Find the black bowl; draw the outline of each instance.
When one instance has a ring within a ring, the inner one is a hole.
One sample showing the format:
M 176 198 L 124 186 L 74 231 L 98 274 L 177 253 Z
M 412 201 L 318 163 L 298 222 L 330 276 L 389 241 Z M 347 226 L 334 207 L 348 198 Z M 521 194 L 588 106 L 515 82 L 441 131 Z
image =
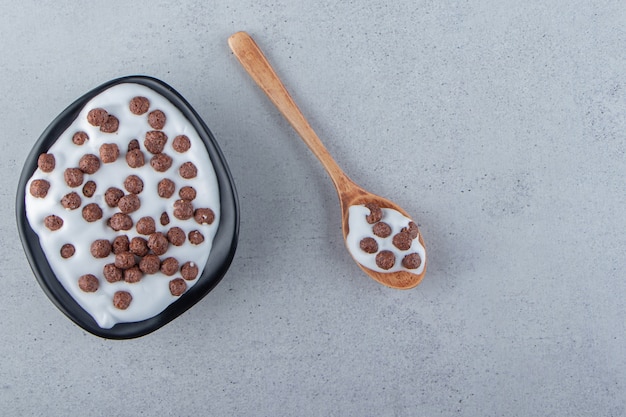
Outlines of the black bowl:
M 142 336 L 154 331 L 176 318 L 199 301 L 217 285 L 228 269 L 234 256 L 238 240 L 239 224 L 239 208 L 237 194 L 232 177 L 224 157 L 211 132 L 195 111 L 183 97 L 171 87 L 158 79 L 144 76 L 129 76 L 110 81 L 92 90 L 78 99 L 63 111 L 48 127 L 42 134 L 27 157 L 18 185 L 16 206 L 17 222 L 22 244 L 31 267 L 41 287 L 53 303 L 71 320 L 90 333 L 107 339 L 127 339 Z M 121 83 L 136 83 L 150 88 L 166 98 L 183 113 L 197 131 L 207 150 L 216 174 L 220 191 L 221 218 L 209 257 L 204 269 L 197 282 L 177 300 L 156 316 L 139 322 L 119 323 L 109 329 L 100 328 L 95 320 L 74 300 L 55 276 L 41 248 L 38 236 L 30 226 L 26 217 L 25 204 L 26 184 L 37 168 L 38 155 L 46 152 L 63 132 L 71 125 L 87 102 L 108 88 Z

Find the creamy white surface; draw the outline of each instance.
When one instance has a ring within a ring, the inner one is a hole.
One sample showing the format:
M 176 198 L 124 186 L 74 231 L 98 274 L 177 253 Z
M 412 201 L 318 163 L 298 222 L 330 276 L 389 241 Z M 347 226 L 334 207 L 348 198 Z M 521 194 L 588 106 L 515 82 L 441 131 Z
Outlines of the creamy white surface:
M 188 234 L 191 230 L 199 230 L 205 237 L 204 243 L 192 246 L 187 239 L 184 245 L 177 247 L 170 244 L 167 252 L 159 258 L 175 257 L 181 265 L 190 260 L 199 265 L 200 274 L 207 261 L 220 220 L 219 191 L 216 176 L 205 146 L 192 125 L 173 104 L 150 88 L 141 85 L 127 83 L 114 86 L 92 99 L 83 109 L 71 126 L 61 135 L 47 152 L 55 155 L 56 167 L 50 174 L 37 169 L 26 186 L 26 214 L 31 227 L 39 236 L 41 246 L 55 275 L 70 294 L 96 321 L 101 328 L 109 328 L 120 322 L 136 322 L 155 316 L 180 297 L 171 296 L 168 281 L 180 276 L 180 271 L 171 277 L 160 273 L 145 275 L 139 283 L 108 283 L 102 273 L 104 265 L 115 261 L 113 253 L 104 259 L 95 259 L 90 252 L 90 244 L 97 239 L 107 239 L 112 242 L 116 236 L 125 234 L 131 239 L 139 235 L 134 227 L 142 216 L 151 216 L 155 221 L 157 231 L 165 232 L 176 225 Z M 143 179 L 144 189 L 139 195 L 142 208 L 129 214 L 134 223 L 132 230 L 116 232 L 106 225 L 106 220 L 120 210 L 108 207 L 104 200 L 104 193 L 110 187 L 116 187 L 127 193 L 123 186 L 124 179 L 133 173 Z M 162 131 L 169 137 L 163 152 L 173 158 L 172 166 L 164 173 L 157 172 L 149 164 L 152 154 L 145 149 L 143 143 L 146 131 L 153 130 L 148 123 L 148 113 L 157 109 L 163 111 L 168 118 Z M 102 164 L 94 175 L 85 174 L 83 184 L 73 189 L 64 182 L 64 168 L 77 167 L 80 157 L 88 153 L 99 156 L 99 147 L 105 143 L 117 143 L 121 154 L 115 163 Z M 198 195 L 193 202 L 194 208 L 211 208 L 215 214 L 215 221 L 210 225 L 200 225 L 192 218 L 183 222 L 173 216 L 173 203 L 179 198 L 178 191 L 184 185 L 195 187 Z M 119 130 L 114 133 L 104 133 L 87 122 L 87 111 L 100 106 L 119 119 Z M 128 144 L 131 139 L 138 139 L 146 164 L 139 168 L 130 168 L 125 160 Z M 99 278 L 100 288 L 94 293 L 82 292 L 77 283 L 79 276 L 90 273 Z M 150 110 L 141 116 L 130 113 L 128 103 L 134 96 L 144 96 L 150 100 Z M 100 221 L 89 223 L 82 218 L 82 208 L 93 201 L 103 209 L 103 216 Z M 36 179 L 47 179 L 51 185 L 46 198 L 34 198 L 29 191 L 30 183 Z M 112 298 L 115 291 L 128 291 L 134 298 L 127 310 L 119 310 L 112 305 Z M 159 198 L 156 185 L 162 178 L 170 178 L 176 185 L 176 190 L 170 199 Z M 81 207 L 75 210 L 67 210 L 60 204 L 61 198 L 73 190 L 81 196 Z M 186 153 L 178 153 L 172 147 L 173 138 L 182 133 L 190 138 L 191 147 Z M 197 166 L 197 177 L 185 180 L 178 173 L 179 166 L 189 160 Z M 44 225 L 44 217 L 55 213 L 65 221 L 58 231 L 50 231 Z M 89 179 L 97 183 L 96 193 L 89 199 L 82 194 L 82 187 Z M 58 251 L 66 243 L 74 244 L 76 252 L 71 258 L 63 259 Z M 74 145 L 72 137 L 76 131 L 85 131 L 90 139 L 82 146 Z M 170 224 L 162 227 L 159 220 L 163 211 L 169 214 Z M 187 282 L 188 289 L 196 283 L 197 279 Z
M 416 274 L 423 272 L 426 262 L 426 257 L 425 250 L 419 241 L 419 238 L 413 239 L 411 246 L 408 250 L 403 251 L 394 246 L 392 242 L 393 236 L 398 233 L 411 222 L 411 219 L 392 209 L 382 208 L 382 222 L 386 223 L 390 226 L 392 231 L 389 237 L 383 238 L 374 235 L 372 229 L 374 225 L 367 223 L 366 218 L 370 213 L 370 210 L 363 205 L 355 205 L 349 207 L 349 217 L 348 222 L 349 228 L 349 232 L 346 239 L 346 244 L 353 258 L 362 265 L 374 271 L 385 273 L 401 271 L 405 271 Z M 394 266 L 391 269 L 385 270 L 377 266 L 376 261 L 376 253 L 385 250 L 393 252 L 396 258 Z M 401 264 L 402 258 L 411 253 L 418 253 L 422 261 L 419 268 L 415 269 L 410 269 L 404 268 Z M 378 245 L 378 252 L 373 254 L 367 253 L 360 248 L 360 241 L 367 236 L 375 239 Z

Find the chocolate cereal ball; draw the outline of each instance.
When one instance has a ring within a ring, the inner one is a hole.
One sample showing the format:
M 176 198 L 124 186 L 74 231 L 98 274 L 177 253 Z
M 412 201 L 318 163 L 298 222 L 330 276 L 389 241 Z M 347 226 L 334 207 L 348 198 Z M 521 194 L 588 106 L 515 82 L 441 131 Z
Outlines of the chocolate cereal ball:
M 153 156 L 150 161 L 150 164 L 155 171 L 160 172 L 164 172 L 168 170 L 171 166 L 173 161 L 170 156 L 164 153 L 160 153 Z
M 186 280 L 194 280 L 198 275 L 199 270 L 197 265 L 193 262 L 187 262 L 181 266 L 181 273 L 182 277 Z
M 46 180 L 40 179 L 36 179 L 31 182 L 29 191 L 31 195 L 37 198 L 45 198 L 48 192 L 50 187 L 50 183 Z
M 96 155 L 90 154 L 85 154 L 80 158 L 79 163 L 79 169 L 87 174 L 94 174 L 100 167 L 100 161 Z
M 195 165 L 191 162 L 186 162 L 181 165 L 179 169 L 179 173 L 182 177 L 186 179 L 190 179 L 196 177 L 197 175 L 197 169 Z
M 164 274 L 168 276 L 172 276 L 173 275 L 178 271 L 179 265 L 178 261 L 174 258 L 172 257 L 168 257 L 162 261 L 160 268 L 160 271 Z
M 144 165 L 145 161 L 143 152 L 139 149 L 131 149 L 126 155 L 126 160 L 129 167 L 134 168 L 138 168 Z
M 134 175 L 129 175 L 124 181 L 124 186 L 127 191 L 134 194 L 138 194 L 142 192 L 143 188 L 143 181 L 138 176 Z
M 419 254 L 417 253 L 412 253 L 405 256 L 402 261 L 402 266 L 408 269 L 416 269 L 420 267 L 421 263 L 421 258 Z
M 115 266 L 122 269 L 127 269 L 135 265 L 136 263 L 134 254 L 130 252 L 123 252 L 115 255 Z
M 408 250 L 411 246 L 412 240 L 408 232 L 401 232 L 393 236 L 392 242 L 394 246 L 401 250 Z
M 152 250 L 154 254 L 159 255 L 163 255 L 167 251 L 169 244 L 168 240 L 162 232 L 156 232 L 149 236 L 148 243 L 148 247 Z
M 135 194 L 129 194 L 120 198 L 118 203 L 118 207 L 121 212 L 126 214 L 134 212 L 140 208 L 141 204 L 139 197 Z
M 124 192 L 118 188 L 114 187 L 111 187 L 106 190 L 104 195 L 104 199 L 106 203 L 109 207 L 114 207 L 118 206 L 119 200 L 124 196 Z
M 194 211 L 192 203 L 186 200 L 177 200 L 174 204 L 174 209 L 173 216 L 180 220 L 185 220 L 189 219 L 193 217 Z
M 194 245 L 198 245 L 202 243 L 204 241 L 204 237 L 202 233 L 198 230 L 194 230 L 190 232 L 188 238 L 190 243 Z
M 100 146 L 99 153 L 103 163 L 112 163 L 116 161 L 119 156 L 120 152 L 117 144 L 113 143 L 105 143 Z
M 78 193 L 74 192 L 71 192 L 67 194 L 61 199 L 61 203 L 65 209 L 73 210 L 81 206 L 81 198 Z
M 58 230 L 59 229 L 63 226 L 63 220 L 61 217 L 54 215 L 49 215 L 44 218 L 44 224 L 49 230 L 54 231 Z
M 136 224 L 136 229 L 139 234 L 145 235 L 149 235 L 155 232 L 156 230 L 155 222 L 153 218 L 148 216 L 146 216 L 139 219 Z
M 374 203 L 366 203 L 364 206 L 370 210 L 370 214 L 366 216 L 366 220 L 369 224 L 373 224 L 379 222 L 382 218 L 382 211 L 380 207 L 376 204 Z
M 196 197 L 196 191 L 193 187 L 189 186 L 184 186 L 179 190 L 179 194 L 180 198 L 184 200 L 191 201 L 195 199 Z
M 129 152 L 133 150 L 140 149 L 140 147 L 139 143 L 137 139 L 133 139 L 129 142 L 127 150 Z
M 183 153 L 190 149 L 191 145 L 190 139 L 185 135 L 179 135 L 174 138 L 172 145 L 173 148 L 176 152 Z
M 102 218 L 103 214 L 102 209 L 95 203 L 90 203 L 83 207 L 82 211 L 82 215 L 84 219 L 88 222 L 94 222 Z
M 87 120 L 91 125 L 96 126 L 101 126 L 105 121 L 108 115 L 108 113 L 105 109 L 99 108 L 95 108 L 91 110 L 90 110 L 87 115 Z
M 148 116 L 148 122 L 150 126 L 154 129 L 159 130 L 163 129 L 164 126 L 166 122 L 166 115 L 160 110 L 155 110 L 151 112 L 150 112 Z
M 107 281 L 107 282 L 112 283 L 121 281 L 123 278 L 123 270 L 117 267 L 116 267 L 114 263 L 108 263 L 103 268 L 103 275 Z
M 148 254 L 141 259 L 139 263 L 139 268 L 143 273 L 148 274 L 153 274 L 159 271 L 161 264 L 160 260 L 158 256 L 153 254 Z
M 38 168 L 40 169 L 44 172 L 48 173 L 53 171 L 55 167 L 55 158 L 53 154 L 43 153 L 45 154 L 41 154 L 38 158 Z
M 129 244 L 129 251 L 138 256 L 142 257 L 147 255 L 149 251 L 147 240 L 141 237 L 136 236 L 132 238 Z
M 94 195 L 97 188 L 97 186 L 95 182 L 90 180 L 91 181 L 87 181 L 83 187 L 83 194 L 84 196 L 89 198 L 93 196 Z
M 170 291 L 172 295 L 177 296 L 179 296 L 183 294 L 186 290 L 187 286 L 185 281 L 181 278 L 176 278 L 172 280 L 171 280 L 169 284 Z
M 140 96 L 135 96 L 129 103 L 129 108 L 131 112 L 136 115 L 140 115 L 145 114 L 148 110 L 150 105 L 150 101 L 146 97 Z
M 160 224 L 164 226 L 168 225 L 170 221 L 169 216 L 166 212 L 163 212 L 160 217 Z
M 113 297 L 113 305 L 118 309 L 123 310 L 127 309 L 132 301 L 132 296 L 129 292 L 125 291 L 116 291 Z
M 65 244 L 61 247 L 60 252 L 61 257 L 65 259 L 69 258 L 73 256 L 75 252 L 75 248 L 74 245 L 67 243 L 69 244 Z
M 123 271 L 123 273 L 124 281 L 128 283 L 136 283 L 140 281 L 143 276 L 143 274 L 141 270 L 140 270 L 138 266 L 133 266 Z
M 129 230 L 132 228 L 133 224 L 131 217 L 126 214 L 122 213 L 115 213 L 109 220 L 108 224 L 112 229 L 116 231 L 125 230 Z
M 199 208 L 195 210 L 194 214 L 194 218 L 198 224 L 208 224 L 208 225 L 212 224 L 215 218 L 215 215 L 212 209 L 208 208 Z
M 81 290 L 85 292 L 94 292 L 98 290 L 99 286 L 99 281 L 94 275 L 90 274 L 86 274 L 81 276 L 78 280 L 78 285 Z
M 373 227 L 373 231 L 374 235 L 379 236 L 377 237 L 385 238 L 391 235 L 392 231 L 391 227 L 386 223 L 382 222 L 377 222 Z
M 129 240 L 128 236 L 124 235 L 120 235 L 115 237 L 112 244 L 112 251 L 115 255 L 116 254 L 129 251 Z
M 372 253 L 376 253 L 378 250 L 378 245 L 375 239 L 374 239 L 370 237 L 365 237 L 367 238 L 363 238 L 360 242 L 360 247 L 364 252 L 372 254 Z
M 150 153 L 155 154 L 161 153 L 163 150 L 168 138 L 166 134 L 160 131 L 148 131 L 145 136 L 144 145 L 145 147 Z
M 387 250 L 383 250 L 376 255 L 376 263 L 381 269 L 388 270 L 394 266 L 395 262 L 395 256 L 392 252 Z
M 72 138 L 72 142 L 77 145 L 82 146 L 88 139 L 89 141 L 89 137 L 86 132 L 82 131 L 79 131 L 74 134 Z
M 80 186 L 83 182 L 83 172 L 78 168 L 67 168 L 64 172 L 64 178 L 66 183 L 69 187 L 74 188 Z
M 117 131 L 119 127 L 119 120 L 113 115 L 109 114 L 104 121 L 100 126 L 100 131 L 104 133 L 113 133 Z
M 167 237 L 170 243 L 175 246 L 182 246 L 186 240 L 186 236 L 184 231 L 179 227 L 172 227 L 167 233 Z
M 111 245 L 109 241 L 104 239 L 98 239 L 91 243 L 90 250 L 91 253 L 94 258 L 104 258 L 108 256 L 111 252 Z
M 175 183 L 171 180 L 166 178 L 161 180 L 158 184 L 158 195 L 163 198 L 169 198 L 174 194 L 175 190 Z
M 413 240 L 414 239 L 417 238 L 419 234 L 419 230 L 417 224 L 412 221 L 410 221 L 408 225 L 408 227 L 402 229 L 403 233 L 405 230 Z

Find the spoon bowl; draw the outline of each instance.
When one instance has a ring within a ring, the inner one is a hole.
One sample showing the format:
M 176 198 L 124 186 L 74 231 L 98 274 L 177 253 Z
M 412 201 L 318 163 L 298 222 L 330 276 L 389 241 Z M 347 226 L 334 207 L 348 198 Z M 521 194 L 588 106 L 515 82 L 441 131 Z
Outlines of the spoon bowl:
M 349 226 L 349 207 L 372 203 L 382 208 L 395 210 L 404 216 L 410 218 L 406 211 L 391 201 L 365 190 L 349 178 L 341 169 L 329 153 L 300 110 L 254 40 L 245 32 L 239 32 L 232 35 L 228 40 L 229 46 L 244 68 L 284 116 L 323 165 L 334 184 L 340 201 L 340 207 L 342 211 L 342 230 L 345 241 L 350 231 Z M 412 288 L 418 285 L 424 277 L 426 269 L 426 261 L 424 257 L 421 273 L 413 273 L 402 270 L 393 272 L 378 272 L 363 265 L 355 259 L 356 262 L 366 274 L 380 283 L 393 288 L 404 289 Z M 419 243 L 424 246 L 422 235 L 418 233 Z

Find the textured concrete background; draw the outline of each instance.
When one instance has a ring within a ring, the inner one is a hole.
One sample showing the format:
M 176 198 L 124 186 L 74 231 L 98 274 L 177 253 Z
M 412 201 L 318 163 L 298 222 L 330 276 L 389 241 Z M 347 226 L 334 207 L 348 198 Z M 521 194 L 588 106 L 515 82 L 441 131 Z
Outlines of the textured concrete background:
M 427 416 L 626 416 L 626 154 L 626 3 L 622 1 L 373 1 L 203 1 L 65 2 L 3 1 L 0 16 L 1 129 L 0 212 L 2 302 L 0 306 L 0 403 L 1 415 L 66 415 Z M 26 153 L 50 121 L 79 95 L 111 78 L 143 73 L 163 79 L 182 93 L 212 128 L 232 169 L 241 200 L 241 242 L 231 269 L 218 287 L 186 314 L 149 336 L 130 341 L 107 341 L 87 334 L 64 317 L 38 287 L 17 238 L 13 207 L 17 181 Z M 403 292 L 382 287 L 362 274 L 343 247 L 337 198 L 325 171 L 231 55 L 225 39 L 239 29 L 253 34 L 340 165 L 362 186 L 397 201 L 419 221 L 429 252 L 429 273 L 419 288 Z

